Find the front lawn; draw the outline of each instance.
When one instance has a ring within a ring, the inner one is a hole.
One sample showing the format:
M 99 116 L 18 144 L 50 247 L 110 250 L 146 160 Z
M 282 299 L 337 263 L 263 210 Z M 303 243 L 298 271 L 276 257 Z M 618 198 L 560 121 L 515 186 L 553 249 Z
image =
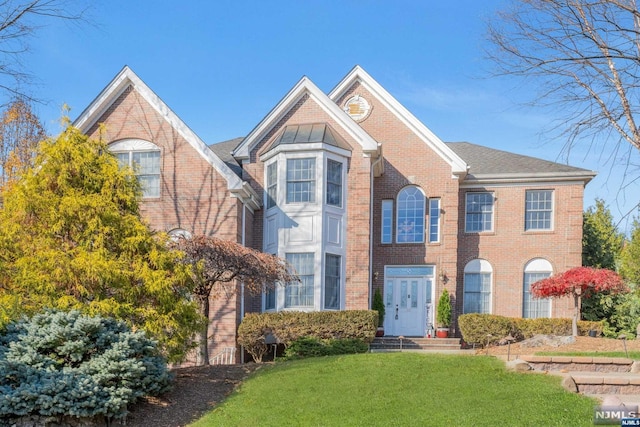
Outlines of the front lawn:
M 429 425 L 434 426 L 593 426 L 594 401 L 579 395 L 566 392 L 561 387 L 559 377 L 531 373 L 523 374 L 506 372 L 503 362 L 491 357 L 446 355 L 428 355 L 412 353 L 370 353 L 366 354 L 317 358 L 280 363 L 261 369 L 223 403 L 191 427 L 226 426 L 283 426 L 287 425 L 316 426 L 405 426 Z

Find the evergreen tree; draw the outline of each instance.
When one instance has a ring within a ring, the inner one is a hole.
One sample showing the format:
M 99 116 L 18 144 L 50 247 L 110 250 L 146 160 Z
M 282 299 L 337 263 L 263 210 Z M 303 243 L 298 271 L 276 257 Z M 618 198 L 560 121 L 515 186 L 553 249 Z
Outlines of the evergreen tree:
M 0 310 L 0 320 L 15 316 L 16 311 L 31 313 L 46 307 L 71 309 L 123 319 L 136 328 L 142 328 L 159 340 L 172 360 L 177 360 L 191 343 L 191 338 L 201 323 L 196 304 L 187 298 L 191 290 L 187 268 L 177 260 L 179 253 L 169 250 L 162 236 L 154 235 L 140 218 L 139 209 L 140 187 L 132 170 L 121 170 L 116 159 L 102 142 L 90 139 L 74 128 L 69 127 L 55 139 L 43 142 L 34 164 L 17 182 L 9 184 L 4 191 L 4 208 L 0 213 Z
M 583 266 L 600 268 L 604 268 L 612 270 L 616 270 L 616 260 L 620 253 L 623 244 L 624 238 L 623 234 L 618 231 L 613 221 L 613 216 L 602 199 L 595 199 L 595 205 L 588 208 L 583 215 Z
M 640 286 L 640 220 L 636 218 L 634 221 L 630 241 L 626 243 L 621 253 L 620 260 L 620 273 L 627 282 L 636 286 L 636 287 Z
M 616 265 L 624 240 L 623 234 L 618 231 L 613 220 L 613 216 L 602 199 L 595 199 L 595 205 L 588 208 L 583 215 L 583 247 L 582 262 L 583 266 L 616 270 Z M 610 295 L 606 292 L 595 294 L 588 291 L 582 298 L 581 312 L 583 319 L 595 321 L 610 318 L 614 311 L 617 301 L 620 297 L 616 295 Z

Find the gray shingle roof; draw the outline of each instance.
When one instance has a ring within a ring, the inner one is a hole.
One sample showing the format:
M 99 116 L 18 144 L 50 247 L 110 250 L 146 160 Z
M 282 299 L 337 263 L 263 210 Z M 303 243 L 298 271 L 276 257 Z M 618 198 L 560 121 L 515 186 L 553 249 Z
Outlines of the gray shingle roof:
M 561 179 L 574 178 L 587 182 L 595 176 L 596 172 L 563 164 L 486 147 L 466 142 L 450 142 L 445 144 L 450 148 L 469 165 L 468 175 L 465 181 L 486 180 L 530 179 L 549 180 L 555 178 Z
M 240 177 L 242 177 L 242 169 L 239 164 L 231 154 L 234 149 L 244 140 L 244 137 L 240 137 L 232 139 L 209 145 L 208 147 L 229 167 L 230 167 L 233 172 Z

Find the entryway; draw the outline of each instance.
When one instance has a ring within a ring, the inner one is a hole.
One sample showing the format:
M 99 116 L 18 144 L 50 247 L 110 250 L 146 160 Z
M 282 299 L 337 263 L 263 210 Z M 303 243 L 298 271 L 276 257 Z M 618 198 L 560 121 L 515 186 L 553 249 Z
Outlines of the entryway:
M 433 325 L 433 298 L 434 266 L 409 266 L 405 267 L 387 266 L 385 270 L 385 285 L 384 289 L 385 301 L 385 318 L 384 325 L 385 335 L 400 336 L 424 337 L 429 327 Z

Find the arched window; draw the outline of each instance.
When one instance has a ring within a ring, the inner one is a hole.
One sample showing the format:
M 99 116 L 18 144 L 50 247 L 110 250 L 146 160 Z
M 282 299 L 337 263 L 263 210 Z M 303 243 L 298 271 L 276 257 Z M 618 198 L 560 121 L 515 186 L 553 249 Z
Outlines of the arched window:
M 177 228 L 174 229 L 168 232 L 169 237 L 173 240 L 176 241 L 181 238 L 187 239 L 191 239 L 192 235 L 189 231 L 183 229 Z
M 396 242 L 401 243 L 419 243 L 424 242 L 425 220 L 425 196 L 420 188 L 413 186 L 405 188 L 399 192 L 397 202 Z
M 553 271 L 551 263 L 545 259 L 540 258 L 536 258 L 527 263 L 524 270 L 523 291 L 523 318 L 529 318 L 550 317 L 550 299 L 546 298 L 533 298 L 530 293 L 531 285 L 536 282 L 552 275 Z
M 480 259 L 476 259 L 467 263 L 464 270 L 464 300 L 463 313 L 491 313 L 491 293 L 492 271 L 491 265 L 488 261 Z
M 144 198 L 155 198 L 160 197 L 160 148 L 151 142 L 137 139 L 125 139 L 113 143 L 109 145 L 109 150 L 117 156 L 121 166 L 127 166 L 132 167 L 141 185 Z

